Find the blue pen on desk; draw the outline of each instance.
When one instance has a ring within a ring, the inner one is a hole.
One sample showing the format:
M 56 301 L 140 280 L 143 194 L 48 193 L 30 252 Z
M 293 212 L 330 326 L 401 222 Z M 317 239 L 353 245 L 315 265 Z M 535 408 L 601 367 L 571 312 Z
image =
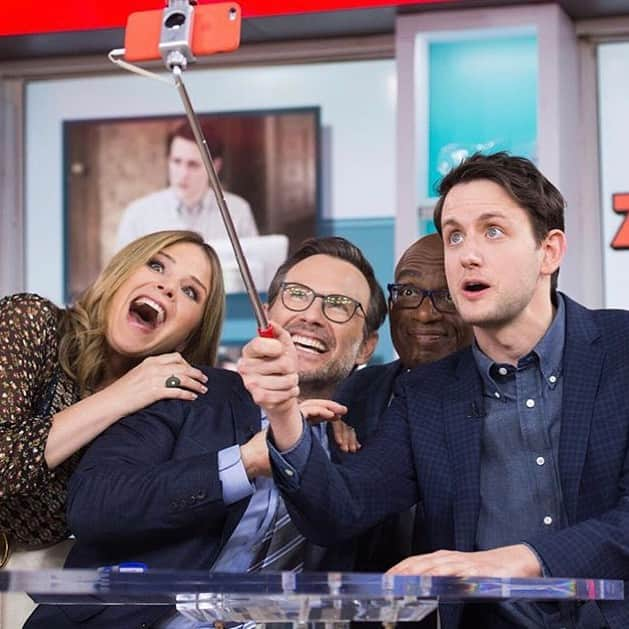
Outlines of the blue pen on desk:
M 106 572 L 127 573 L 142 573 L 147 571 L 148 567 L 145 563 L 141 562 L 123 562 L 123 563 L 107 566 L 103 566 L 97 569 L 100 571 Z

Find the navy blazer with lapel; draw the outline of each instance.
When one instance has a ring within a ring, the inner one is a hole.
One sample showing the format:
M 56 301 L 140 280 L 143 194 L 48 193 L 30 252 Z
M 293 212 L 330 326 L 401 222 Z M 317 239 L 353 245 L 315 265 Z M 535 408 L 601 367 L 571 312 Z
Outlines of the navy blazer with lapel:
M 335 400 L 347 406 L 348 411 L 343 420 L 355 429 L 358 440 L 364 447 L 374 437 L 382 417 L 388 407 L 392 397 L 396 379 L 406 371 L 399 360 L 390 363 L 366 367 L 355 372 L 340 384 L 334 395 Z M 421 534 L 421 504 L 415 508 L 389 517 L 354 540 L 355 556 L 353 569 L 362 572 L 383 572 L 403 559 L 413 553 L 414 528 Z M 343 462 L 350 462 L 354 454 L 339 452 L 332 460 Z M 419 509 L 420 519 L 416 520 L 416 509 Z
M 303 472 L 287 477 L 274 459 L 274 475 L 285 496 L 294 521 L 311 539 L 320 544 L 351 537 L 390 514 L 421 500 L 424 508 L 425 533 L 419 547 L 424 553 L 440 549 L 474 550 L 480 502 L 480 460 L 483 407 L 482 383 L 470 348 L 430 365 L 421 367 L 398 379 L 396 395 L 373 442 L 342 467 L 330 466 L 315 443 Z M 629 313 L 622 311 L 589 311 L 566 297 L 566 336 L 563 365 L 563 394 L 559 460 L 560 478 L 568 526 L 557 532 L 536 531 L 526 540 L 542 558 L 550 576 L 608 578 L 629 580 L 629 332 Z M 629 602 L 605 601 L 598 603 L 610 628 L 629 628 Z M 442 608 L 441 618 L 444 629 L 459 627 L 462 605 L 452 605 Z

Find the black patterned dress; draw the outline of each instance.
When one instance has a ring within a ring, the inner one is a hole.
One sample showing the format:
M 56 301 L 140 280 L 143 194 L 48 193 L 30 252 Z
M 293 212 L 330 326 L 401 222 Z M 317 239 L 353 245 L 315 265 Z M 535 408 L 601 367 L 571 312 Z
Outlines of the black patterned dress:
M 65 518 L 66 485 L 69 477 L 78 462 L 78 453 L 51 471 L 45 463 L 44 452 L 53 414 L 79 401 L 78 387 L 61 369 L 58 359 L 58 338 L 57 325 L 61 311 L 49 301 L 33 294 L 17 294 L 0 300 L 0 533 L 6 534 L 11 543 L 28 548 L 37 548 L 57 542 L 67 537 L 69 533 Z

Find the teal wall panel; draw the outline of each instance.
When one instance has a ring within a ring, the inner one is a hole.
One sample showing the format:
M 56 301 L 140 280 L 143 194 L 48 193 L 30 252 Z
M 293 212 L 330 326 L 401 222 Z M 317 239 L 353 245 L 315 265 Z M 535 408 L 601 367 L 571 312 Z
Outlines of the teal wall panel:
M 537 156 L 538 50 L 536 35 L 523 34 L 479 39 L 430 42 L 429 47 L 429 129 L 429 159 L 428 182 L 418 181 L 419 198 L 433 197 L 439 179 L 464 155 L 480 150 L 487 152 L 506 150 L 535 160 Z

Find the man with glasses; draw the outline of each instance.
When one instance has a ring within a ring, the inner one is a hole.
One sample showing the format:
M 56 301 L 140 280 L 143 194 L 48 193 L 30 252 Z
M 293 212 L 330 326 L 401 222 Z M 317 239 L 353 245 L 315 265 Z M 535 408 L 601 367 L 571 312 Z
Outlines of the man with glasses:
M 279 268 L 269 287 L 268 296 L 268 314 L 273 321 L 288 330 L 298 351 L 300 397 L 305 398 L 330 398 L 338 384 L 351 373 L 355 366 L 368 362 L 376 346 L 378 337 L 377 331 L 386 316 L 385 300 L 371 267 L 358 248 L 341 237 L 329 237 L 309 240 Z
M 350 542 L 328 550 L 306 542 L 291 522 L 272 479 L 265 430 L 266 422 L 235 373 L 208 369 L 208 392 L 189 403 L 169 399 L 119 421 L 91 445 L 69 485 L 68 520 L 77 540 L 65 567 L 84 568 L 139 560 L 156 569 L 205 569 L 224 572 L 351 569 L 354 549 Z M 367 362 L 375 349 L 379 329 L 386 315 L 386 301 L 371 266 L 357 247 L 341 237 L 309 239 L 279 268 L 268 290 L 268 313 L 271 321 L 289 332 L 299 357 L 299 374 L 291 385 L 299 394 L 302 415 L 314 420 L 339 420 L 347 409 L 329 399 L 339 382 L 359 364 Z M 177 615 L 169 607 L 107 608 L 76 606 L 39 606 L 26 627 L 152 627 L 156 629 L 188 629 L 197 625 Z M 330 454 L 330 441 L 325 424 L 313 424 L 313 435 Z

